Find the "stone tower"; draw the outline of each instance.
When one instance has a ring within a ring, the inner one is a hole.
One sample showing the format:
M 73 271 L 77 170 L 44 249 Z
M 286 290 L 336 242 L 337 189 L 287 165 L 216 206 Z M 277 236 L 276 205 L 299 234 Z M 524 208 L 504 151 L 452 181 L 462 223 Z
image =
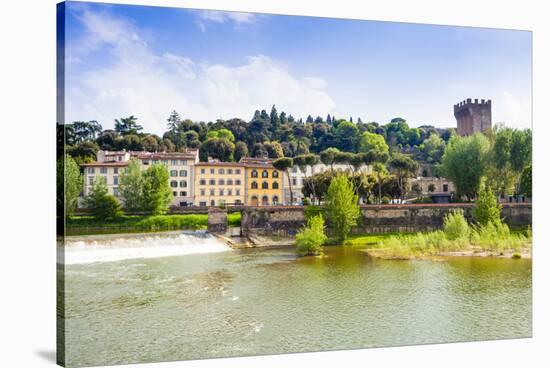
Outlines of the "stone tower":
M 461 136 L 473 135 L 474 133 L 481 132 L 491 128 L 492 123 L 491 112 L 491 100 L 483 100 L 479 101 L 476 99 L 472 102 L 471 98 L 468 99 L 459 103 L 454 106 L 454 115 L 457 121 L 457 133 Z

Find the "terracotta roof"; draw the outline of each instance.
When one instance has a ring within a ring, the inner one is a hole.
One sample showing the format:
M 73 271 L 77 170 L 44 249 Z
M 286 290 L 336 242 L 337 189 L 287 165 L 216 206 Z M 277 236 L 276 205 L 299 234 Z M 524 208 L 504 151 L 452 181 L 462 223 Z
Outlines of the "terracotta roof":
M 194 152 L 157 152 L 151 153 L 153 152 L 130 152 L 130 155 L 139 159 L 196 159 L 196 151 Z
M 239 162 L 199 162 L 194 165 L 196 166 L 203 166 L 214 167 L 221 166 L 225 167 L 229 166 L 234 167 L 244 167 L 245 165 Z

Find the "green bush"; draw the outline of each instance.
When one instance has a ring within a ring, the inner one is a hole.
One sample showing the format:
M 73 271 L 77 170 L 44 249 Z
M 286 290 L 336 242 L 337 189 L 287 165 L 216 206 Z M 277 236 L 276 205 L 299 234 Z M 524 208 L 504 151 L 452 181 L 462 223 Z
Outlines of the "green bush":
M 296 236 L 296 244 L 298 252 L 303 255 L 317 255 L 322 254 L 322 245 L 328 239 L 324 232 L 324 221 L 323 216 L 320 214 L 309 219 L 307 226 L 298 232 Z
M 305 206 L 304 213 L 306 220 L 308 220 L 323 213 L 324 212 L 322 207 L 315 205 L 310 205 L 306 207 Z
M 463 214 L 463 210 L 457 210 L 449 213 L 445 216 L 443 227 L 443 230 L 448 240 L 468 239 L 470 233 L 470 229 L 468 224 Z

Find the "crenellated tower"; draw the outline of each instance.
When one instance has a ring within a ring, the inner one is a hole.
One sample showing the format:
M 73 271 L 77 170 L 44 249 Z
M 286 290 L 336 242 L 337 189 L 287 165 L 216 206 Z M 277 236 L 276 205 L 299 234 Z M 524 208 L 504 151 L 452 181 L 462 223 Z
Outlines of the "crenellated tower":
M 457 133 L 461 136 L 473 135 L 474 133 L 481 132 L 491 128 L 492 124 L 491 109 L 491 100 L 477 99 L 473 100 L 469 98 L 455 105 L 454 106 L 454 115 L 457 121 Z

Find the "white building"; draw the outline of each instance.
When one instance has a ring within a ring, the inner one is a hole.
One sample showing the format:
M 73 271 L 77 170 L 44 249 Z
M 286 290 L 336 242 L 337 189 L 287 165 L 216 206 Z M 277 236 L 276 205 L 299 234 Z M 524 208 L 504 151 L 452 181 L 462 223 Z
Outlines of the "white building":
M 128 165 L 131 159 L 137 159 L 143 171 L 150 165 L 159 163 L 166 166 L 170 175 L 169 180 L 169 184 L 172 190 L 173 198 L 172 205 L 181 206 L 191 205 L 194 197 L 194 165 L 199 162 L 199 153 L 198 149 L 187 149 L 183 152 L 145 152 L 123 151 L 99 151 L 97 155 L 97 161 L 87 164 L 83 164 L 85 180 L 84 187 L 84 195 L 88 194 L 94 181 L 97 177 L 101 176 L 105 178 L 109 193 L 118 197 L 119 176 Z
M 337 171 L 348 171 L 353 172 L 353 166 L 346 164 L 340 164 L 326 165 L 322 163 L 319 163 L 312 166 L 308 165 L 304 173 L 299 167 L 295 166 L 290 170 L 290 179 L 292 190 L 294 204 L 302 204 L 304 199 L 302 191 L 304 179 L 313 175 L 330 170 L 331 168 Z M 283 176 L 283 192 L 284 204 L 290 205 L 290 186 L 287 173 L 285 172 Z M 369 173 L 373 172 L 371 166 L 367 165 L 362 165 L 356 172 Z

